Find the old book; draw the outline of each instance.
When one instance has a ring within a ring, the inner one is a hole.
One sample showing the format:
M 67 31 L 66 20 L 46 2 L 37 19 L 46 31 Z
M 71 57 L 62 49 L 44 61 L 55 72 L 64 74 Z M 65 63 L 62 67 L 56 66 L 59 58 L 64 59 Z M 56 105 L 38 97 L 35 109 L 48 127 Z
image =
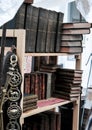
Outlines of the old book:
M 82 22 L 80 23 L 63 23 L 62 26 L 63 29 L 78 29 L 76 28 L 81 29 L 79 28 L 83 29 L 87 28 L 91 28 L 91 24 L 86 22 Z
M 25 73 L 24 76 L 24 93 L 26 94 L 30 94 L 30 88 L 31 84 L 30 77 L 30 73 L 28 74 L 29 73 Z
M 24 29 L 25 25 L 25 20 L 26 10 L 26 6 L 27 6 L 24 2 L 19 9 L 15 17 L 16 23 L 15 27 L 16 26 L 15 28 L 18 29 Z
M 36 42 L 37 32 L 38 18 L 39 12 L 39 8 L 33 6 L 29 4 L 28 3 L 27 7 L 26 22 L 25 22 L 26 36 L 26 41 L 25 52 L 28 52 L 26 53 L 31 52 L 35 52 Z
M 56 85 L 55 87 L 55 91 L 61 91 L 67 93 L 74 94 L 78 94 L 79 93 L 80 95 L 81 91 L 81 88 L 77 89 L 74 89 L 74 90 L 70 88 L 65 86 L 65 87 L 61 85 L 63 84 L 60 85 Z
M 63 21 L 64 14 L 61 12 L 59 12 L 57 18 L 57 24 L 56 37 L 56 41 L 55 48 L 55 52 L 60 52 L 60 48 L 61 38 L 62 37 L 61 33 L 62 29 L 61 30 Z
M 83 40 L 83 35 L 82 34 L 78 34 L 74 35 L 69 34 L 65 35 L 67 34 L 62 34 L 61 37 L 61 41 L 69 41 L 67 42 L 72 41 L 78 41 L 76 42 L 81 41 Z
M 57 68 L 57 72 L 58 74 L 66 76 L 67 74 L 67 76 L 80 77 L 82 76 L 82 72 L 84 71 L 76 69 L 63 68 L 59 68 L 58 70 Z
M 23 98 L 24 103 L 25 102 L 29 100 L 35 100 L 33 99 L 37 100 L 38 98 L 38 96 L 34 94 L 25 94 Z
M 56 35 L 57 23 L 57 19 L 58 13 L 55 11 L 49 10 L 48 23 L 47 31 L 46 42 L 46 52 L 55 52 L 55 47 L 56 39 Z
M 31 106 L 33 107 L 28 107 L 23 109 L 23 113 L 24 112 L 35 109 L 38 107 L 36 106 Z
M 51 111 L 45 111 L 47 112 L 43 112 L 47 115 L 48 115 L 48 117 L 50 121 L 49 122 L 50 130 L 56 130 L 56 116 L 55 112 Z
M 34 103 L 23 104 L 23 109 L 26 109 L 27 107 L 30 108 L 34 106 L 37 106 L 37 102 L 32 102 Z
M 55 93 L 59 94 L 63 96 L 70 97 L 71 98 L 72 97 L 76 97 L 80 96 L 80 93 L 71 93 L 62 91 L 56 90 L 55 89 Z
M 31 74 L 30 80 L 31 80 L 30 93 L 31 94 L 35 94 L 35 80 L 36 76 L 35 78 L 35 73 L 31 73 L 30 76 Z
M 69 41 L 61 41 L 60 46 L 60 47 L 64 47 L 62 46 L 67 47 L 82 47 L 82 42 L 80 41 L 71 41 L 73 42 Z
M 56 112 L 56 130 L 61 130 L 61 113 L 60 112 Z
M 71 35 L 80 34 L 89 34 L 90 33 L 90 29 L 62 29 L 62 34 L 73 34 Z
M 48 15 L 49 11 L 48 10 L 43 8 L 39 8 L 39 17 L 38 21 L 37 34 L 36 48 L 36 52 L 45 52 L 46 40 L 47 27 L 48 21 Z
M 34 4 L 33 3 L 34 0 L 24 0 L 24 3 L 30 4 Z
M 83 47 L 82 46 L 80 47 L 75 47 L 71 46 L 73 47 L 65 46 L 61 46 L 60 48 L 60 52 L 63 53 L 74 54 L 78 53 L 82 53 L 83 51 Z

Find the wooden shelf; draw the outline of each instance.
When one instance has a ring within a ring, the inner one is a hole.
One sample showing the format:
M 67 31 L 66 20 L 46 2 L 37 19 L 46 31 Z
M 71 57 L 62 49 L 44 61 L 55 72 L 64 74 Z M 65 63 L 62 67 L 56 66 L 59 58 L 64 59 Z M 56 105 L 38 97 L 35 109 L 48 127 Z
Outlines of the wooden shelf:
M 62 100 L 61 102 L 55 103 L 51 105 L 49 105 L 45 106 L 47 105 L 39 107 L 35 109 L 31 110 L 28 111 L 23 113 L 22 116 L 22 118 L 25 118 L 39 113 L 49 110 L 56 108 L 56 107 L 64 105 L 72 102 L 76 102 L 76 100 L 71 101 L 67 100 Z M 40 101 L 39 100 L 39 102 L 40 102 Z

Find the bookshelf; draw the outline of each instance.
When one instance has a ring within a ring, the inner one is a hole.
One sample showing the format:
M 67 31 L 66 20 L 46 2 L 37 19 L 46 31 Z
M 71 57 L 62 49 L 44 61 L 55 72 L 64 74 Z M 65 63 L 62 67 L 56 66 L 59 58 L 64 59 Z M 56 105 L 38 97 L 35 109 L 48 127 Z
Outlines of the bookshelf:
M 22 76 L 22 80 L 21 89 L 22 97 L 20 105 L 23 111 L 23 95 L 24 79 L 24 57 L 27 56 L 59 56 L 66 55 L 68 54 L 58 53 L 25 53 L 25 43 L 26 31 L 23 29 L 7 29 L 6 33 L 6 37 L 16 37 L 17 41 L 17 51 L 18 61 L 19 63 Z M 22 114 L 20 118 L 20 124 L 22 125 L 24 123 L 24 119 L 27 117 L 43 112 L 49 110 L 53 110 L 54 108 L 54 111 L 57 107 L 73 102 L 74 109 L 73 110 L 73 122 L 72 126 L 73 130 L 78 130 L 79 128 L 79 115 L 80 101 L 80 97 L 78 97 L 78 99 L 71 101 L 67 100 L 63 100 L 62 102 L 62 100 L 58 102 L 56 102 L 53 104 L 52 104 L 45 106 L 39 107 L 33 110 L 28 111 L 23 113 L 23 112 L 22 110 Z M 76 60 L 76 67 L 74 68 L 80 69 L 81 65 L 81 54 L 80 56 L 79 54 L 75 56 Z M 0 30 L 0 36 L 2 36 L 2 30 Z M 9 50 L 9 48 L 6 48 L 6 50 Z M 39 102 L 41 102 L 40 100 Z

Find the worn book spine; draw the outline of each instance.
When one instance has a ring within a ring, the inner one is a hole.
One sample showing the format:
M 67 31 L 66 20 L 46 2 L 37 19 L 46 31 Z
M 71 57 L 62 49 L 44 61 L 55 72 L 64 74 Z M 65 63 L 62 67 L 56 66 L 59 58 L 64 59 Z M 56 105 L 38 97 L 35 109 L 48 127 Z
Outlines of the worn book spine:
M 61 130 L 61 113 L 60 112 L 56 112 L 56 130 Z
M 65 35 L 67 34 L 62 34 L 61 37 L 61 42 L 64 41 L 69 41 L 67 42 L 72 41 L 82 41 L 83 39 L 83 35 L 82 34 L 78 34 L 74 35 L 73 33 L 73 35 L 69 34 Z
M 24 0 L 24 3 L 29 4 L 33 4 L 33 1 L 35 0 Z
M 51 83 L 52 77 L 52 73 L 46 73 L 46 84 L 45 82 L 46 86 L 46 99 L 50 98 L 51 96 Z
M 58 13 L 55 11 L 49 10 L 48 23 L 47 31 L 46 44 L 46 52 L 54 52 L 55 48 L 56 37 L 57 23 L 57 19 Z
M 86 22 L 79 23 L 75 22 L 76 23 L 63 23 L 62 26 L 63 29 L 78 29 L 76 28 L 80 29 L 91 28 L 91 24 Z
M 38 21 L 37 34 L 36 48 L 36 52 L 45 52 L 46 36 L 46 33 L 48 21 L 48 15 L 49 11 L 48 10 L 43 8 L 39 8 L 39 17 Z
M 35 52 L 36 43 L 37 31 L 38 22 L 39 8 L 33 6 L 29 4 L 28 3 L 27 8 L 26 21 L 25 25 L 26 33 L 26 41 L 25 52 L 30 53 L 31 52 Z
M 71 35 L 80 34 L 89 34 L 90 33 L 90 29 L 62 29 L 62 34 L 73 34 Z
M 64 47 L 62 46 L 69 47 L 76 47 L 74 48 L 78 47 L 82 47 L 82 42 L 80 41 L 71 41 L 73 42 L 67 41 L 61 41 L 60 47 Z
M 15 18 L 16 22 L 14 23 L 16 23 L 15 26 L 16 29 L 24 29 L 25 25 L 25 21 L 26 11 L 26 6 L 28 6 L 24 3 L 23 3 L 15 16 Z
M 61 30 L 63 21 L 64 14 L 60 12 L 58 14 L 57 20 L 57 24 L 56 37 L 55 50 L 55 52 L 60 52 L 60 51 L 61 37 L 62 35 L 61 34 L 62 28 Z
M 61 46 L 60 48 L 60 52 L 63 53 L 67 53 L 71 54 L 82 53 L 83 51 L 83 47 L 73 47 Z
M 25 74 L 24 77 L 24 94 L 30 94 L 30 88 L 31 84 L 30 79 L 30 74 Z

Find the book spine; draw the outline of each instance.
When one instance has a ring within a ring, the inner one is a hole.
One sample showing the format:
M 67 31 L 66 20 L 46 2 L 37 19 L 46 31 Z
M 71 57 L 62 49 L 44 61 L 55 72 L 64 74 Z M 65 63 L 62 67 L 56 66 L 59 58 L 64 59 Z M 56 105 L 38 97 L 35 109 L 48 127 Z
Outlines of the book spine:
M 57 22 L 57 15 L 58 17 L 57 12 L 49 10 L 48 23 L 47 31 L 46 44 L 46 52 L 54 52 L 55 46 L 56 36 Z
M 56 38 L 56 42 L 55 46 L 56 44 L 55 48 L 55 52 L 60 52 L 61 36 L 62 26 L 62 25 L 64 14 L 60 12 L 59 11 L 57 21 L 57 25 Z
M 48 10 L 46 9 L 40 8 L 39 11 L 39 17 L 38 21 L 37 34 L 36 48 L 36 52 L 45 52 L 46 36 L 46 34 L 48 19 Z
M 38 20 L 39 8 L 32 6 L 30 4 L 28 5 L 27 6 L 27 10 L 26 21 L 25 25 L 26 31 L 26 45 L 25 52 L 30 53 L 31 52 L 35 52 L 36 40 L 37 34 L 37 30 Z

